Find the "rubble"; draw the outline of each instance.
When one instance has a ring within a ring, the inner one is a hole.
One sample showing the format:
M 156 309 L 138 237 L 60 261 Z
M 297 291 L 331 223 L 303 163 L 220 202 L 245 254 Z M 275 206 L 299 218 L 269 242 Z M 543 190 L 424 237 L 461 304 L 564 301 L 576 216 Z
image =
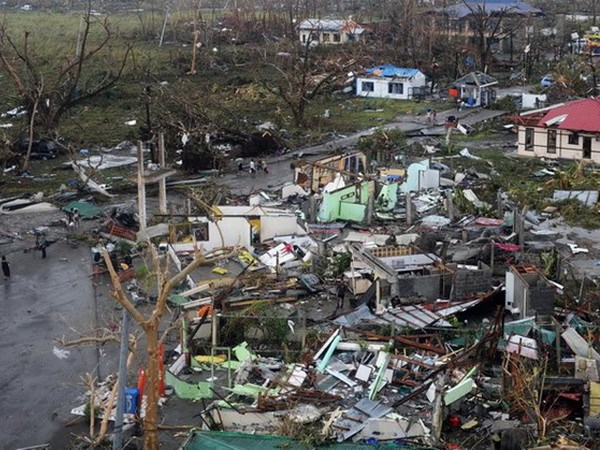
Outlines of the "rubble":
M 166 298 L 173 318 L 166 333 L 164 367 L 159 369 L 164 409 L 176 408 L 187 402 L 196 402 L 197 415 L 190 418 L 198 429 L 189 438 L 204 441 L 218 430 L 220 436 L 293 435 L 298 426 L 310 430 L 311 442 L 373 444 L 391 442 L 440 448 L 477 437 L 489 444 L 509 436 L 528 445 L 560 441 L 559 424 L 592 435 L 600 425 L 600 357 L 595 340 L 597 280 L 573 276 L 573 259 L 599 256 L 594 242 L 584 244 L 545 227 L 552 209 L 539 213 L 519 208 L 505 194 L 485 192 L 493 172 L 453 167 L 417 157 L 389 167 L 371 165 L 368 156 L 356 150 L 315 160 L 294 160 L 294 171 L 284 188 L 261 187 L 244 196 L 190 192 L 186 209 L 179 214 L 166 211 L 166 177 L 173 174 L 166 166 L 148 171 L 138 146 L 138 205 L 120 205 L 109 210 L 78 200 L 62 207 L 67 212 L 77 208 L 84 219 L 101 218 L 92 249 L 95 275 L 107 270 L 99 256 L 105 248 L 123 283 L 136 277 L 146 267 L 131 260 L 145 251 L 179 274 L 200 254 L 206 263 L 181 277 Z M 555 190 L 553 200 L 575 199 L 589 206 L 597 203 L 597 191 Z M 159 192 L 158 213 L 148 221 L 145 185 L 157 183 Z M 131 298 L 152 303 L 153 288 L 144 288 L 131 284 Z M 466 148 L 450 160 L 490 166 Z M 99 405 L 108 406 L 108 384 L 96 396 Z M 68 351 L 53 347 L 56 358 L 69 359 Z M 6 239 L 19 239 L 19 233 L 1 231 Z M 108 190 L 88 183 L 89 188 L 106 196 Z M 139 383 L 140 406 L 148 399 Z M 10 199 L 1 208 L 11 208 L 20 199 Z M 73 409 L 73 414 L 84 414 L 85 406 Z

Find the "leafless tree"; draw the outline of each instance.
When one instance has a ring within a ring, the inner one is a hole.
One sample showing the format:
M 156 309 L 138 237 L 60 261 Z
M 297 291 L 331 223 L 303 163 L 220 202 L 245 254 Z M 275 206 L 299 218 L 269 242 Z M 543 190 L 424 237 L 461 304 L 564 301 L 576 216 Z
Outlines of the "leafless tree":
M 31 32 L 25 31 L 21 42 L 17 41 L 9 32 L 5 24 L 0 26 L 0 66 L 9 77 L 22 101 L 33 128 L 45 136 L 55 136 L 62 117 L 68 111 L 115 85 L 124 71 L 132 46 L 125 42 L 125 50 L 117 57 L 110 48 L 114 33 L 107 18 L 102 19 L 92 14 L 90 1 L 88 7 L 81 20 L 80 29 L 76 41 L 77 47 L 74 55 L 56 59 L 57 65 L 48 63 L 46 59 L 32 51 Z
M 505 39 L 525 24 L 526 16 L 516 11 L 514 5 L 510 5 L 492 10 L 488 10 L 485 1 L 479 2 L 469 2 L 463 0 L 463 3 L 470 13 L 466 20 L 468 20 L 474 34 L 474 42 L 479 58 L 480 70 L 487 73 L 492 47 L 495 42 Z
M 161 340 L 159 336 L 159 328 L 167 307 L 167 300 L 173 289 L 186 279 L 189 274 L 202 265 L 232 256 L 230 252 L 217 257 L 207 259 L 200 251 L 188 265 L 172 277 L 168 278 L 168 264 L 164 257 L 159 256 L 153 245 L 149 243 L 149 251 L 151 256 L 154 274 L 156 278 L 157 300 L 154 308 L 148 316 L 140 308 L 136 307 L 122 286 L 120 279 L 111 262 L 110 256 L 105 248 L 102 249 L 102 254 L 110 275 L 113 297 L 132 317 L 142 330 L 146 342 L 147 384 L 147 399 L 146 414 L 144 420 L 144 449 L 149 450 L 155 450 L 159 448 L 158 425 L 158 415 L 160 354 L 159 345 Z
M 356 64 L 355 53 L 341 49 L 332 57 L 328 56 L 326 52 L 313 45 L 311 41 L 301 44 L 292 38 L 277 46 L 263 50 L 262 59 L 266 66 L 273 71 L 274 76 L 268 79 L 263 76 L 257 76 L 257 82 L 261 83 L 266 89 L 283 101 L 291 113 L 296 126 L 304 126 L 306 122 L 306 110 L 312 100 L 323 93 L 334 84 L 347 76 L 347 72 Z M 353 44 L 348 47 L 355 51 L 360 47 Z

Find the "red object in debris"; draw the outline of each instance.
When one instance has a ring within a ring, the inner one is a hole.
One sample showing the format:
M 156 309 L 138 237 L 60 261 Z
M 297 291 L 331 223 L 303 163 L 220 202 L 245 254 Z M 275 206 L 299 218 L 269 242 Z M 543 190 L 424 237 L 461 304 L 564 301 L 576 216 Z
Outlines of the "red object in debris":
M 455 415 L 449 415 L 447 421 L 448 421 L 448 425 L 453 428 L 459 428 L 461 425 L 461 420 L 459 416 Z
M 475 225 L 483 226 L 498 227 L 503 225 L 505 220 L 501 219 L 482 217 L 478 217 L 474 222 Z
M 140 403 L 141 404 L 143 398 L 146 382 L 146 374 L 144 370 L 145 369 L 140 368 L 139 371 L 138 375 L 137 386 L 139 391 L 139 395 Z
M 458 90 L 455 88 L 453 88 L 449 90 L 449 96 L 452 97 L 458 97 Z
M 447 443 L 446 445 L 446 449 L 449 450 L 458 450 L 462 447 L 459 446 L 461 445 L 457 443 Z

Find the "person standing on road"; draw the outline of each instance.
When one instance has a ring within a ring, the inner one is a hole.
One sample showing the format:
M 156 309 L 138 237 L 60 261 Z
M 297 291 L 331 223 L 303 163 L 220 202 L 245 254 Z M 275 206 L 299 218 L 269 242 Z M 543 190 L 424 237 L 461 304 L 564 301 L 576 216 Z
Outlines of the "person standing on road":
M 74 225 L 77 229 L 79 227 L 80 221 L 80 217 L 79 212 L 77 208 L 74 208 L 73 211 L 73 219 Z
M 10 266 L 8 260 L 7 262 L 6 256 L 3 255 L 1 258 L 1 265 L 4 276 L 4 279 L 7 280 L 10 278 Z
M 267 163 L 265 160 L 261 160 L 261 164 L 260 162 L 262 168 L 266 175 L 267 174 L 269 173 Z
M 437 125 L 437 110 L 435 109 L 432 110 L 432 115 L 433 125 Z
M 45 236 L 42 234 L 37 236 L 36 240 L 35 249 L 40 250 L 42 254 L 42 258 L 46 258 L 47 254 L 46 255 L 47 242 Z
M 338 300 L 336 309 L 343 309 L 344 307 L 344 302 L 347 289 L 347 287 L 346 283 L 342 280 L 341 280 L 338 285 L 337 290 L 337 294 Z
M 250 162 L 249 168 L 251 176 L 254 178 L 256 174 L 256 164 L 253 158 Z

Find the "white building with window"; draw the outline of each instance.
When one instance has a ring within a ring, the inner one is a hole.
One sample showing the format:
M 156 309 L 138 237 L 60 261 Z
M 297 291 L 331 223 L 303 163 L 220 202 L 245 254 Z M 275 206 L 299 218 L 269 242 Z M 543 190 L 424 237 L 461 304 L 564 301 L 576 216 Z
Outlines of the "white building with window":
M 412 99 L 416 96 L 424 95 L 427 90 L 427 85 L 426 76 L 417 69 L 401 68 L 387 64 L 367 69 L 365 76 L 356 78 L 356 95 L 364 97 L 386 98 L 407 100 Z
M 595 98 L 588 98 L 554 105 L 541 109 L 521 113 L 515 120 L 518 130 L 518 136 L 517 151 L 519 155 L 543 157 L 555 159 L 584 160 L 600 163 L 600 100 Z
M 299 25 L 299 37 L 302 44 L 311 46 L 320 44 L 335 45 L 363 41 L 368 30 L 363 26 L 351 20 L 335 20 L 313 19 L 305 19 Z

